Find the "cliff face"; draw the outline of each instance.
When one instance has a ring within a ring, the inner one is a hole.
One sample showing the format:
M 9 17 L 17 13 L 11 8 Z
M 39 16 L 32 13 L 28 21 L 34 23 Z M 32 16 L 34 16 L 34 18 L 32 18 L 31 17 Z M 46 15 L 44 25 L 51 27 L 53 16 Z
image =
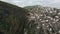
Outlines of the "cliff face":
M 26 21 L 27 18 L 26 17 L 28 14 L 27 15 L 28 11 L 28 10 L 22 8 L 8 3 L 0 1 L 0 34 L 24 34 L 24 28 Z
M 30 24 L 27 29 L 25 33 L 28 34 L 60 34 L 60 9 L 48 7 L 36 6 L 30 6 L 26 7 L 23 7 L 29 10 L 30 11 L 29 15 L 30 14 L 29 18 L 29 22 L 28 23 Z

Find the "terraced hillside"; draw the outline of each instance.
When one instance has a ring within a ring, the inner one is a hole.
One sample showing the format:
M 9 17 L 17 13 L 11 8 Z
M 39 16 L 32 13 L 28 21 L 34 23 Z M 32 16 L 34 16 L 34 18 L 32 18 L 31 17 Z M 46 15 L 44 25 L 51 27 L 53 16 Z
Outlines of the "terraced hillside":
M 22 8 L 8 3 L 0 1 L 0 34 L 24 34 L 24 27 L 27 22 L 26 23 L 27 17 L 26 17 L 28 14 L 28 10 Z
M 45 7 L 37 5 L 35 6 L 31 6 L 23 7 L 29 10 L 30 11 L 29 15 L 30 13 L 29 19 L 29 23 L 28 21 L 29 25 L 25 32 L 27 34 L 60 34 L 60 9 L 49 7 Z

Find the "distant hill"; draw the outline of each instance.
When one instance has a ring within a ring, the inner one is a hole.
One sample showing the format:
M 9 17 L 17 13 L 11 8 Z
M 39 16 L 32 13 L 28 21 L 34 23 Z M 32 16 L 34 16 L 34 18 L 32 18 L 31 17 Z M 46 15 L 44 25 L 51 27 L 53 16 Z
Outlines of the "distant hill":
M 28 10 L 25 9 L 11 4 L 4 2 L 0 1 L 0 34 L 24 34 L 24 28 L 27 18 L 26 16 L 28 15 Z
M 29 34 L 60 34 L 60 9 L 49 7 L 45 7 L 37 5 L 35 6 L 28 6 L 24 7 L 24 8 L 29 10 L 30 11 L 29 22 L 30 22 L 29 29 L 31 29 L 27 31 L 30 31 L 26 33 Z

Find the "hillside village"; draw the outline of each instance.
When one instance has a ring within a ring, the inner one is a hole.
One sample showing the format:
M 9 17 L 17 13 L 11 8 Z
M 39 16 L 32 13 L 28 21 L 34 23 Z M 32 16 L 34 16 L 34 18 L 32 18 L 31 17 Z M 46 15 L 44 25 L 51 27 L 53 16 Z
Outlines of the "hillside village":
M 14 5 L 4 2 L 0 1 L 0 34 L 60 34 L 60 9 L 49 7 L 44 7 L 39 5 L 33 6 L 27 6 L 23 8 L 21 7 L 17 7 L 19 6 Z

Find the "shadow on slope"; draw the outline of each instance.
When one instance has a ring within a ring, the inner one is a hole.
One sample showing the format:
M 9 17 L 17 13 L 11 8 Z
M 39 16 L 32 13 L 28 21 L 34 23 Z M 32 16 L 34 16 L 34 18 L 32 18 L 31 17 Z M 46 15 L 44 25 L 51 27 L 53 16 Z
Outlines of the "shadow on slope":
M 28 14 L 28 10 L 22 8 L 8 3 L 0 1 L 0 34 L 4 33 L 5 34 L 24 34 L 24 27 L 26 23 L 27 17 L 26 17 Z

